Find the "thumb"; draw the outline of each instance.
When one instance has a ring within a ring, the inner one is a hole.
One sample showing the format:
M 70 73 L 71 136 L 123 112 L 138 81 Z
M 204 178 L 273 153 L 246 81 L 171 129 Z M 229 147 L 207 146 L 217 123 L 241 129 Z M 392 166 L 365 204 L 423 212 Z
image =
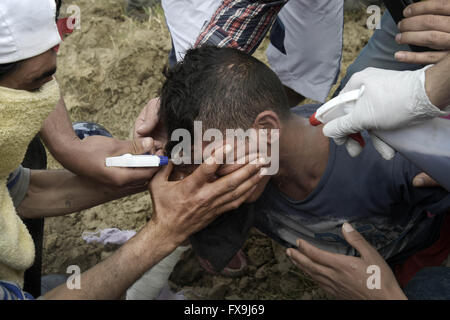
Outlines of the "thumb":
M 142 111 L 139 117 L 138 116 L 138 121 L 136 129 L 136 133 L 141 136 L 146 136 L 150 135 L 157 125 L 159 121 L 159 117 L 158 114 L 160 106 L 160 101 L 158 97 L 154 99 L 150 100 L 146 107 Z
M 140 135 L 142 136 L 146 136 L 150 134 L 155 127 L 157 123 L 156 124 L 154 119 L 147 119 L 146 121 L 142 121 L 137 128 L 136 132 Z
M 366 239 L 347 222 L 342 225 L 342 232 L 345 239 L 349 244 L 359 252 L 362 258 L 368 258 L 373 256 L 374 252 L 378 254 L 376 250 L 365 240 Z
M 147 137 L 145 138 L 134 138 L 131 142 L 129 153 L 138 155 L 147 153 L 154 154 L 155 149 L 154 142 L 153 138 Z
M 392 160 L 395 155 L 395 150 L 384 142 L 379 138 L 375 135 L 370 132 L 369 132 L 374 148 L 376 149 L 385 160 Z

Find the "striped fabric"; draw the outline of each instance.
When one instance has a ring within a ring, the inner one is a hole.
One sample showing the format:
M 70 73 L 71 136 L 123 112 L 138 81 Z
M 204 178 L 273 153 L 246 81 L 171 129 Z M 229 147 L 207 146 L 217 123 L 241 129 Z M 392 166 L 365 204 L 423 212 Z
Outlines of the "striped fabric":
M 270 1 L 240 0 L 223 0 L 219 8 L 217 9 L 209 23 L 205 24 L 195 44 L 196 47 L 206 44 L 214 45 L 220 47 L 230 47 L 238 49 L 250 54 L 254 52 L 262 41 L 272 25 L 282 7 L 286 4 L 288 0 Z
M 34 300 L 33 296 L 23 291 L 22 291 L 20 287 L 13 283 L 4 281 L 0 281 L 0 300 Z
M 7 187 L 9 190 L 13 189 L 13 188 L 17 183 L 21 177 L 21 173 L 22 173 L 21 169 L 19 166 L 14 172 L 10 174 L 7 180 Z

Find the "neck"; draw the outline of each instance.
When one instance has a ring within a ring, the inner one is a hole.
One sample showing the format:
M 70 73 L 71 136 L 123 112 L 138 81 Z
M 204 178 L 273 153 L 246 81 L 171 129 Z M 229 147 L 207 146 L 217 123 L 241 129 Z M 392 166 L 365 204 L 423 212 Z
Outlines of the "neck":
M 285 125 L 280 143 L 280 166 L 279 173 L 274 177 L 273 181 L 278 188 L 289 197 L 295 200 L 303 200 L 312 192 L 319 182 L 326 168 L 328 162 L 329 146 L 329 140 L 322 134 L 322 126 L 314 127 L 310 125 L 308 119 L 303 118 L 296 115 L 292 115 Z

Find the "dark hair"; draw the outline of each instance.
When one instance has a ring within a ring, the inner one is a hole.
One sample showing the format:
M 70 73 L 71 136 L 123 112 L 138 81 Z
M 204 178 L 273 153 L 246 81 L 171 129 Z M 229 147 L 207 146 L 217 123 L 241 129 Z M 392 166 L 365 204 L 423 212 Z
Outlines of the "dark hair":
M 204 129 L 215 128 L 220 130 L 241 128 L 245 130 L 251 127 L 257 115 L 266 110 L 272 110 L 282 119 L 286 119 L 290 114 L 288 100 L 281 82 L 275 73 L 265 64 L 253 57 L 237 49 L 208 46 L 203 46 L 199 48 L 189 50 L 182 61 L 172 68 L 163 70 L 166 80 L 161 90 L 161 96 L 160 118 L 166 129 L 169 139 L 173 131 L 179 128 L 187 129 L 193 136 L 193 122 L 197 120 L 202 121 Z M 166 147 L 166 152 L 170 153 L 176 142 L 172 143 L 169 141 Z
M 14 62 L 5 64 L 0 64 L 0 80 L 1 80 L 6 76 L 12 73 L 20 67 L 21 61 L 16 61 L 18 62 Z M 62 0 L 55 0 L 56 4 L 56 20 L 58 19 L 60 10 L 62 4 Z

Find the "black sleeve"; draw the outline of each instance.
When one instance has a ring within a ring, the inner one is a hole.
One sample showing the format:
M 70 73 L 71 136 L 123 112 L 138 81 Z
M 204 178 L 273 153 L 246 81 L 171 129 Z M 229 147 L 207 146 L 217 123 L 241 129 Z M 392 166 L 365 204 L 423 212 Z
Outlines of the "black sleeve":
M 204 229 L 190 237 L 190 242 L 195 253 L 202 258 L 208 260 L 213 267 L 218 272 L 225 268 L 230 261 L 244 244 L 248 236 L 250 230 L 254 223 L 254 212 L 252 204 L 245 204 L 236 210 L 226 212 Z

